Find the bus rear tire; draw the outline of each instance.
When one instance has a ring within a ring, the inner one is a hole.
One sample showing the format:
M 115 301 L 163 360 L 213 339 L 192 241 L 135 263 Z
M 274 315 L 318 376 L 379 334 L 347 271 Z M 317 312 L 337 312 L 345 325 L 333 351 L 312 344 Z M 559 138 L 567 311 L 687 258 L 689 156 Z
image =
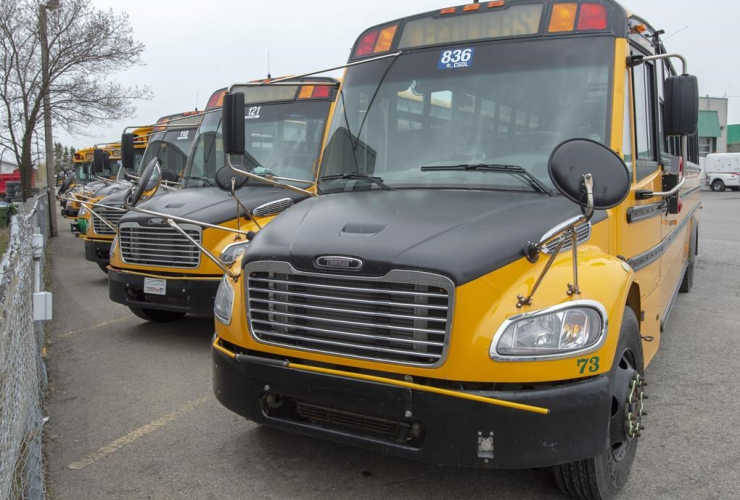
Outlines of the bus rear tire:
M 167 311 L 129 306 L 129 308 L 133 314 L 142 319 L 153 322 L 159 323 L 163 323 L 176 321 L 185 316 L 185 313 L 179 312 Z
M 612 500 L 622 491 L 626 484 L 635 458 L 639 437 L 629 438 L 620 431 L 624 428 L 626 400 L 623 396 L 628 390 L 630 381 L 637 375 L 641 377 L 644 372 L 644 364 L 639 325 L 635 314 L 631 308 L 626 307 L 620 332 L 620 339 L 614 365 L 610 376 L 614 403 L 611 417 L 608 423 L 607 441 L 605 451 L 599 456 L 553 467 L 555 479 L 558 486 L 566 495 L 578 500 Z M 617 399 L 625 399 L 621 404 Z
M 715 192 L 721 192 L 725 191 L 725 185 L 722 180 L 718 179 L 715 179 L 711 184 L 711 190 Z

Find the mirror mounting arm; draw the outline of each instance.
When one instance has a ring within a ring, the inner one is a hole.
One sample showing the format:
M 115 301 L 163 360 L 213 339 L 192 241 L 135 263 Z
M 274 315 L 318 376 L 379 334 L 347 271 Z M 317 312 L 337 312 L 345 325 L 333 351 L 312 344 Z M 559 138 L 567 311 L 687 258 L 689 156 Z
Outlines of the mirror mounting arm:
M 223 272 L 236 281 L 240 275 L 234 272 L 213 255 L 203 246 L 183 230 L 175 221 L 170 218 L 167 219 L 167 224 L 177 231 L 194 245 L 219 267 Z
M 291 185 L 275 181 L 268 178 L 245 171 L 237 169 L 231 162 L 230 155 L 226 155 L 227 159 L 227 166 L 234 172 L 240 175 L 253 179 L 278 187 L 286 189 L 309 196 L 316 196 L 318 195 L 314 192 L 295 187 Z

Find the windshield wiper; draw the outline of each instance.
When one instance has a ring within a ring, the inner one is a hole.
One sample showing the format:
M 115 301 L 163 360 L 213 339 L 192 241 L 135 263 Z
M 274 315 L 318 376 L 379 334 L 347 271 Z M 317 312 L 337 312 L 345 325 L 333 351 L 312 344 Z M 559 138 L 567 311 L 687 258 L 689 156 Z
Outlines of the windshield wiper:
M 188 176 L 184 176 L 183 179 L 190 180 L 202 181 L 203 182 L 208 186 L 206 187 L 214 187 L 214 184 L 206 177 Z
M 394 189 L 384 183 L 382 178 L 378 177 L 374 177 L 369 175 L 358 172 L 354 172 L 352 173 L 348 173 L 333 175 L 325 176 L 321 177 L 321 181 L 342 180 L 349 180 L 358 179 L 367 180 L 377 185 L 383 189 L 387 191 L 393 191 Z
M 477 163 L 479 164 L 438 165 L 424 166 L 420 167 L 423 172 L 432 171 L 482 171 L 508 173 L 520 179 L 538 192 L 545 193 L 552 196 L 551 192 L 538 178 L 522 167 L 514 165 Z

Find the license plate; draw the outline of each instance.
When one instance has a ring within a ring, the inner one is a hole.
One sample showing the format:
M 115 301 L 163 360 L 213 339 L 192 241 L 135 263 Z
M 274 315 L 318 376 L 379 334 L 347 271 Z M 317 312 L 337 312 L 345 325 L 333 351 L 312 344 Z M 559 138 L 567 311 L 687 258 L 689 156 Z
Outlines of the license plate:
M 144 293 L 149 294 L 162 295 L 166 295 L 166 280 L 164 279 L 151 278 L 145 277 L 144 282 Z

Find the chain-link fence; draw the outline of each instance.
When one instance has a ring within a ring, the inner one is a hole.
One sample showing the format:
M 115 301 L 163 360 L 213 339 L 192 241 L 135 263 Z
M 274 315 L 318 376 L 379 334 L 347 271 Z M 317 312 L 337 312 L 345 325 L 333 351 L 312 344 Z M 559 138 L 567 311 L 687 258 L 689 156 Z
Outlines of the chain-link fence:
M 42 354 L 44 339 L 43 321 L 34 321 L 34 292 L 43 289 L 44 252 L 48 231 L 48 199 L 42 195 L 18 206 L 17 215 L 11 219 L 9 247 L 0 264 L 0 500 L 41 499 L 46 497 L 43 474 L 42 453 L 42 428 L 45 421 L 42 410 L 42 400 L 46 390 L 46 369 Z M 43 249 L 38 248 L 34 255 L 32 243 L 34 233 L 43 235 Z

